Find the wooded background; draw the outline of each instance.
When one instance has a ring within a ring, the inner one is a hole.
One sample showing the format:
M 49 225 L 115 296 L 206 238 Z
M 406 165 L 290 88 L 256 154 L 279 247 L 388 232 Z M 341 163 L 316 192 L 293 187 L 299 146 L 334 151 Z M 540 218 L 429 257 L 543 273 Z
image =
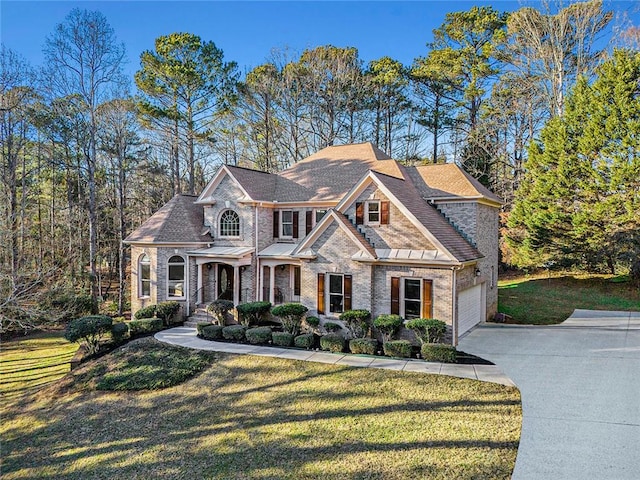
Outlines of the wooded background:
M 640 275 L 640 27 L 628 24 L 612 25 L 613 14 L 598 0 L 564 6 L 544 2 L 539 9 L 526 7 L 509 14 L 485 6 L 448 14 L 440 27 L 434 30 L 424 54 L 407 66 L 387 56 L 364 64 L 355 48 L 324 45 L 298 53 L 274 49 L 270 59 L 243 75 L 213 42 L 188 33 L 176 33 L 156 38 L 155 50 L 142 52 L 133 84 L 123 74 L 125 50 L 101 12 L 76 9 L 45 39 L 45 65 L 31 66 L 17 53 L 2 46 L 0 80 L 2 167 L 0 236 L 0 318 L 2 331 L 58 320 L 84 303 L 122 314 L 127 308 L 127 251 L 121 240 L 176 193 L 198 193 L 223 162 L 276 173 L 327 145 L 369 141 L 406 165 L 455 161 L 505 200 L 502 221 L 502 262 L 519 268 L 570 267 Z

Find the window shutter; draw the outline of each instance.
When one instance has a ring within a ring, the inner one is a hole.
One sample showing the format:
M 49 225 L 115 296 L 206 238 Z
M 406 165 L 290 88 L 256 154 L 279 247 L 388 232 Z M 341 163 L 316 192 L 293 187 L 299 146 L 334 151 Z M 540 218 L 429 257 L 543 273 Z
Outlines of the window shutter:
M 344 310 L 346 311 L 352 309 L 352 275 L 344 275 Z
M 400 309 L 400 277 L 391 277 L 391 314 L 399 315 Z
M 356 225 L 362 225 L 364 222 L 364 203 L 362 202 L 357 202 L 356 205 Z
M 325 273 L 318 273 L 317 290 L 317 310 L 318 314 L 324 314 L 325 312 Z
M 273 237 L 275 238 L 279 238 L 279 211 L 275 210 L 273 213 Z
M 299 212 L 295 210 L 292 214 L 293 228 L 293 238 L 298 238 L 299 236 Z
M 312 229 L 313 225 L 312 224 L 313 215 L 313 211 L 309 210 L 305 212 L 305 235 L 308 235 Z
M 433 318 L 432 303 L 432 280 L 422 280 L 422 318 Z
M 381 201 L 380 204 L 381 213 L 380 218 L 380 222 L 383 226 L 389 224 L 389 201 Z

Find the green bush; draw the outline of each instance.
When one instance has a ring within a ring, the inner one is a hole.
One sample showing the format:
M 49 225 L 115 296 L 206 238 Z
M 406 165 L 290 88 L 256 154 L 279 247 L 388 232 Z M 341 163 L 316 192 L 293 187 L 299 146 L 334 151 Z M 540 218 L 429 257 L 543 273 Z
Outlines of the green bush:
M 252 302 L 238 305 L 236 308 L 238 312 L 241 324 L 247 327 L 253 324 L 258 324 L 262 318 L 271 308 L 271 302 L 261 301 L 263 302 Z
M 345 322 L 353 337 L 354 338 L 365 338 L 369 332 L 369 322 L 371 315 L 368 310 L 347 310 L 340 315 L 340 320 Z
M 406 358 L 411 357 L 412 345 L 410 341 L 404 340 L 391 340 L 383 343 L 383 348 L 385 355 L 393 357 L 401 357 Z
M 206 340 L 218 340 L 222 339 L 222 329 L 225 328 L 220 325 L 208 324 L 202 328 L 202 338 Z
M 330 333 L 325 335 L 320 338 L 320 345 L 322 350 L 330 351 L 336 353 L 343 352 L 345 347 L 346 342 L 344 338 L 336 333 Z
M 308 310 L 308 308 L 298 303 L 289 303 L 277 306 L 272 309 L 272 314 L 275 316 L 280 318 L 284 331 L 288 332 L 295 336 L 299 333 L 303 318 Z
M 414 331 L 422 344 L 427 343 L 438 343 L 442 341 L 446 332 L 446 326 L 445 322 L 435 319 L 430 319 L 421 318 L 415 319 L 406 322 L 405 327 Z
M 309 316 L 304 319 L 304 323 L 306 327 L 305 330 L 309 333 L 317 333 L 320 323 L 320 319 L 317 317 L 313 316 Z
M 163 321 L 159 318 L 156 317 L 152 318 L 144 318 L 133 320 L 129 322 L 129 329 L 131 337 L 142 335 L 151 334 L 159 331 L 163 329 Z
M 451 345 L 436 343 L 424 343 L 421 347 L 421 355 L 424 360 L 432 362 L 452 363 L 456 363 L 456 348 Z
M 122 322 L 120 323 L 113 323 L 111 329 L 111 334 L 112 338 L 115 343 L 121 343 L 125 340 L 129 333 L 129 327 L 127 323 Z
M 273 344 L 279 346 L 288 347 L 293 345 L 294 339 L 294 335 L 290 333 L 286 332 L 273 332 L 272 337 Z
M 310 349 L 314 347 L 315 342 L 315 338 L 313 333 L 304 334 L 294 337 L 294 346 L 299 348 L 303 348 Z
M 403 319 L 399 315 L 391 314 L 385 314 L 377 316 L 373 323 L 377 330 L 380 331 L 383 337 L 383 341 L 386 342 L 390 341 L 403 324 Z
M 343 327 L 339 324 L 334 322 L 326 322 L 322 325 L 326 331 L 330 333 L 334 333 L 341 330 L 342 328 Z
M 230 325 L 222 329 L 222 335 L 224 339 L 228 340 L 241 341 L 245 341 L 245 332 L 247 327 L 243 325 Z
M 134 316 L 135 319 L 143 319 L 152 318 L 156 316 L 156 313 L 157 305 L 150 305 L 142 308 L 135 313 Z
M 219 299 L 214 301 L 208 305 L 207 310 L 213 314 L 217 320 L 219 325 L 224 326 L 225 324 L 227 314 L 234 308 L 233 302 L 229 300 Z
M 377 350 L 378 344 L 377 340 L 368 338 L 357 338 L 349 341 L 349 348 L 352 353 L 357 354 L 363 354 L 374 355 Z
M 201 322 L 196 324 L 197 336 L 200 337 L 202 336 L 203 331 L 204 327 L 206 327 L 214 324 L 210 322 Z
M 246 330 L 245 335 L 247 341 L 252 344 L 263 344 L 268 343 L 272 336 L 272 332 L 271 328 L 267 326 L 252 328 Z
M 175 317 L 178 312 L 180 308 L 180 304 L 176 301 L 166 301 L 158 304 L 156 308 L 156 317 L 161 318 L 166 326 L 170 326 L 174 323 Z
M 112 318 L 102 315 L 91 315 L 72 320 L 67 326 L 65 333 L 65 338 L 71 342 L 75 342 L 82 343 L 86 346 L 88 355 L 92 355 L 98 352 L 101 340 L 105 334 L 111 330 L 112 324 Z

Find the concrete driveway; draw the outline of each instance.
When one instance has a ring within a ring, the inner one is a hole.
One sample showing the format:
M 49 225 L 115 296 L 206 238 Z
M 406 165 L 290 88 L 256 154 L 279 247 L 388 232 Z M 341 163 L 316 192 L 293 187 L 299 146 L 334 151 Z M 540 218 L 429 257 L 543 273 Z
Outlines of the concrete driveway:
M 590 479 L 609 480 L 640 480 L 640 313 L 576 310 L 569 319 L 557 326 L 511 326 L 486 324 L 477 328 L 460 341 L 459 349 L 490 360 L 515 382 L 522 394 L 523 414 L 522 434 L 513 479 L 528 480 Z

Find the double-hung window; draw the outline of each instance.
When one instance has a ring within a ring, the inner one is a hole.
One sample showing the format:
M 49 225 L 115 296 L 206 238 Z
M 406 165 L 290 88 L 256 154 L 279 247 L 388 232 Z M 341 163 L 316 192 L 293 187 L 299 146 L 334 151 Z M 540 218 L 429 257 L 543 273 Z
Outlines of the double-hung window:
M 323 218 L 327 211 L 326 209 L 315 209 L 315 224 L 316 224 Z
M 319 314 L 328 314 L 333 316 L 352 309 L 352 275 L 348 274 L 334 273 L 319 273 L 318 278 L 317 291 L 318 295 L 317 300 L 317 310 Z
M 139 297 L 149 297 L 151 293 L 151 265 L 149 255 L 143 254 L 139 259 L 138 277 L 139 281 Z
M 433 312 L 433 301 L 432 296 L 433 284 L 432 280 L 414 277 L 393 277 L 391 280 L 391 313 L 400 315 L 406 320 L 418 318 L 432 318 Z
M 280 235 L 281 238 L 293 238 L 293 210 L 284 210 L 280 212 L 281 217 L 280 228 L 281 228 Z
M 367 201 L 365 205 L 366 209 L 365 215 L 366 223 L 370 225 L 376 225 L 380 224 L 380 201 Z
M 168 298 L 182 298 L 186 295 L 184 290 L 185 282 L 185 261 L 183 257 L 177 255 L 170 258 L 168 264 L 168 281 L 167 285 L 168 289 Z
M 344 279 L 343 275 L 339 274 L 329 274 L 329 313 L 342 313 L 344 310 Z

